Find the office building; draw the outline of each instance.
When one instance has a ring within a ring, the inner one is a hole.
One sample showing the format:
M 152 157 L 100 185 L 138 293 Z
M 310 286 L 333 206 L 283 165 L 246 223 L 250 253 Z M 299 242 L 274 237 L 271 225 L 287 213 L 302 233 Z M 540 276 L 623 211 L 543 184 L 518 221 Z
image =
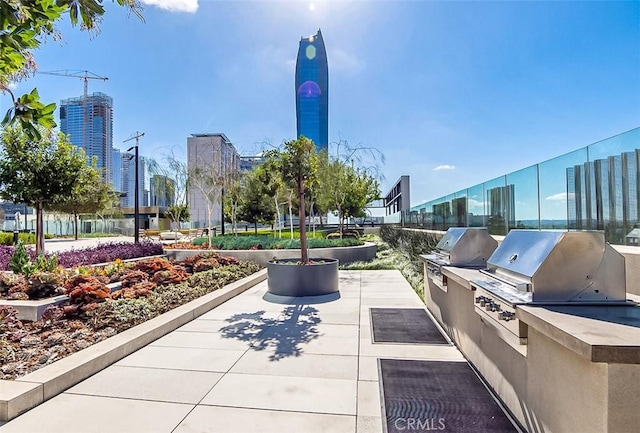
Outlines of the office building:
M 328 151 L 328 67 L 326 51 L 321 32 L 319 29 L 316 35 L 301 39 L 297 57 L 295 79 L 297 137 L 304 136 L 314 141 L 317 151 Z
M 199 133 L 187 138 L 187 169 L 193 181 L 190 187 L 188 197 L 191 219 L 196 227 L 204 227 L 209 225 L 209 217 L 211 217 L 211 224 L 220 225 L 222 218 L 222 212 L 221 203 L 223 199 L 223 188 L 224 182 L 231 174 L 240 171 L 240 156 L 231 142 L 223 133 Z
M 133 207 L 135 203 L 135 162 L 133 153 L 123 152 L 121 154 L 121 167 L 122 193 L 120 199 L 120 203 L 121 207 Z M 139 200 L 139 206 L 147 206 L 149 201 L 148 198 L 148 192 L 144 186 L 146 167 L 145 160 L 141 157 L 139 160 L 138 182 Z
M 60 131 L 70 136 L 71 144 L 84 149 L 89 158 L 95 157 L 103 179 L 113 184 L 112 150 L 113 146 L 113 98 L 101 92 L 95 92 L 85 98 L 81 96 L 62 100 L 59 108 L 60 120 Z
M 150 181 L 150 206 L 167 207 L 171 206 L 175 204 L 175 182 L 167 176 L 161 175 L 152 175 Z
M 254 169 L 265 161 L 265 157 L 261 155 L 255 156 L 240 156 L 240 172 L 250 172 L 254 170 Z

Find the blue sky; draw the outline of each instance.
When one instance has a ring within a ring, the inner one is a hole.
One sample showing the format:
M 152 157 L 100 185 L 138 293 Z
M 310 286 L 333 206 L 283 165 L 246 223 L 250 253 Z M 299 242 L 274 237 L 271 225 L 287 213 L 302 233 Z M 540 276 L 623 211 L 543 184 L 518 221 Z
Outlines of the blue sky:
M 89 81 L 89 92 L 100 91 L 114 97 L 114 146 L 127 148 L 122 142 L 138 130 L 146 133 L 140 144 L 141 154 L 157 157 L 171 149 L 183 155 L 188 135 L 197 132 L 224 132 L 242 154 L 258 153 L 265 142 L 276 144 L 295 137 L 294 72 L 298 41 L 321 28 L 327 49 L 329 68 L 329 136 L 332 143 L 344 138 L 349 144 L 377 147 L 385 156 L 383 194 L 401 174 L 411 175 L 411 203 L 415 205 L 547 159 L 640 126 L 640 2 L 524 2 L 304 1 L 287 2 L 259 1 L 145 0 L 144 23 L 107 1 L 107 12 L 99 34 L 92 36 L 61 22 L 62 42 L 48 40 L 35 54 L 39 70 L 84 69 L 109 78 L 108 82 Z M 37 75 L 16 85 L 19 93 L 37 86 L 43 99 L 51 102 L 82 94 L 82 79 Z M 7 111 L 9 98 L 1 96 L 0 111 Z

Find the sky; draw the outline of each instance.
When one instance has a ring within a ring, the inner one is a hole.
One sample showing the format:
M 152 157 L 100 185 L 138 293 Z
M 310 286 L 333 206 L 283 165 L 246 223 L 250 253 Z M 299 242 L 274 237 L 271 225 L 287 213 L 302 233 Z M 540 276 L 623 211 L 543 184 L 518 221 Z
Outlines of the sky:
M 114 146 L 125 150 L 131 143 L 122 143 L 138 131 L 146 133 L 140 141 L 140 154 L 158 159 L 169 152 L 184 158 L 187 138 L 191 133 L 224 132 L 241 154 L 255 154 L 269 145 L 277 145 L 296 136 L 294 76 L 298 42 L 321 29 L 327 50 L 329 69 L 329 148 L 335 152 L 341 139 L 351 146 L 375 148 L 385 157 L 361 162 L 366 166 L 377 164 L 384 176 L 380 188 L 384 195 L 403 174 L 411 177 L 411 205 L 416 205 L 551 158 L 640 126 L 640 2 L 578 2 L 286 1 L 144 0 L 144 22 L 108 1 L 99 34 L 90 34 L 70 25 L 67 18 L 59 23 L 62 41 L 47 40 L 34 54 L 40 71 L 85 70 L 110 79 L 89 81 L 89 92 L 104 92 L 114 98 Z M 59 103 L 61 99 L 83 95 L 82 79 L 37 74 L 15 85 L 19 95 L 37 86 L 43 101 Z M 0 113 L 8 110 L 9 96 L 0 96 Z

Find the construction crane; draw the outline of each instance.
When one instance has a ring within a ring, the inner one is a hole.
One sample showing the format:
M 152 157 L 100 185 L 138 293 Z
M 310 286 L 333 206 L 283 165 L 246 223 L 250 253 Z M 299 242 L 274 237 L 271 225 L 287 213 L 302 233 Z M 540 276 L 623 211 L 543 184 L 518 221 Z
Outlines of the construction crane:
M 58 71 L 37 72 L 40 74 L 77 78 L 84 79 L 83 110 L 84 114 L 83 125 L 83 145 L 85 152 L 90 153 L 87 147 L 87 143 L 88 103 L 88 80 L 92 79 L 97 80 L 107 81 L 108 77 L 103 77 L 86 70 L 56 70 Z

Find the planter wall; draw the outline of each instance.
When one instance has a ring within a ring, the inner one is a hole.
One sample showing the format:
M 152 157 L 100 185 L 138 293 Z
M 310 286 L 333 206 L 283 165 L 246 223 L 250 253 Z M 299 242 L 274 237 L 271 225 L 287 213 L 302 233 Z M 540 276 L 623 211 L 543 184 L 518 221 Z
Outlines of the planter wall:
M 269 293 L 281 296 L 296 297 L 315 296 L 331 294 L 339 291 L 339 286 L 338 269 L 339 261 L 335 259 L 324 259 L 320 262 L 305 265 L 299 264 L 297 259 L 292 259 L 275 262 L 267 262 L 268 288 Z M 316 257 L 310 261 L 318 260 Z
M 359 261 L 369 261 L 375 258 L 377 248 L 375 244 L 367 242 L 364 245 L 347 247 L 323 248 L 315 248 L 309 250 L 311 255 L 316 258 L 321 258 L 325 259 L 332 258 L 338 259 L 340 263 L 344 264 Z M 260 266 L 267 266 L 268 262 L 274 259 L 280 260 L 285 259 L 299 259 L 300 255 L 300 249 L 278 249 L 274 250 L 214 250 L 222 256 L 233 256 L 240 260 L 257 262 Z M 165 251 L 168 258 L 173 258 L 179 260 L 205 252 L 208 250 L 188 250 L 170 249 Z

